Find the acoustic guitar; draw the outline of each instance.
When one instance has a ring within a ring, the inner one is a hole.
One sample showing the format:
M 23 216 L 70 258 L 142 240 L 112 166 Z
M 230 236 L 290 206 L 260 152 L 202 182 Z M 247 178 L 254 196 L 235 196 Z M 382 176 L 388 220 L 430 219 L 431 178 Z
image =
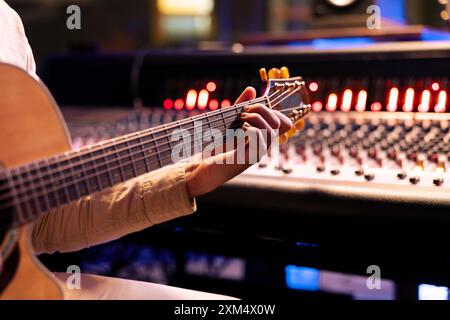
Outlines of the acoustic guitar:
M 177 130 L 195 137 L 194 123 L 201 121 L 205 124 L 202 130 L 215 128 L 226 136 L 227 129 L 236 129 L 242 126 L 240 115 L 246 105 L 259 103 L 279 110 L 291 118 L 295 125 L 292 130 L 278 139 L 287 140 L 302 124 L 302 119 L 310 110 L 305 84 L 301 77 L 289 77 L 288 68 L 272 69 L 267 73 L 264 68 L 260 71 L 265 87 L 264 94 L 256 99 L 175 122 L 163 125 L 113 139 L 77 150 L 71 150 L 71 142 L 65 123 L 55 102 L 46 87 L 21 69 L 7 64 L 0 64 L 0 181 L 0 299 L 64 299 L 63 291 L 54 277 L 38 260 L 33 253 L 30 234 L 33 221 L 50 210 L 172 163 L 170 134 Z

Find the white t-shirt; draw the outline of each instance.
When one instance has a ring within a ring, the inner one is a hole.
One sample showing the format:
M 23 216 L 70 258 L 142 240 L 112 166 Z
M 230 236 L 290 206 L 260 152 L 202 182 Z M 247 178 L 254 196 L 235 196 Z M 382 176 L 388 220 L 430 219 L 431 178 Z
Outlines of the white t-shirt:
M 32 51 L 27 39 L 22 22 L 19 16 L 4 0 L 0 0 L 0 62 L 11 64 L 26 70 L 28 73 L 37 78 L 36 73 L 36 66 Z

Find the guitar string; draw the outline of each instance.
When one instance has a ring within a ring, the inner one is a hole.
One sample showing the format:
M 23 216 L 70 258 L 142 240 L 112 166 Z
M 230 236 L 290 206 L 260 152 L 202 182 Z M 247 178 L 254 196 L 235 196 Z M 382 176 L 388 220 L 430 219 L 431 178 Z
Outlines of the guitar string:
M 35 201 L 39 199 L 36 199 L 45 195 L 45 193 L 50 193 L 56 192 L 62 188 L 66 188 L 75 184 L 79 182 L 89 180 L 103 174 L 107 173 L 111 170 L 110 166 L 106 171 L 102 171 L 101 173 L 97 172 L 97 168 L 98 169 L 96 164 L 94 164 L 95 170 L 96 170 L 95 174 L 88 177 L 88 178 L 84 177 L 80 180 L 71 179 L 73 180 L 69 183 L 58 185 L 58 189 L 54 189 L 54 188 L 49 191 L 48 190 L 44 193 L 38 194 L 36 194 L 36 192 L 34 197 L 29 197 L 24 200 L 23 198 L 20 203 L 21 204 L 25 201 L 31 202 L 29 201 L 33 200 Z M 139 161 L 146 160 L 147 157 L 142 157 L 137 160 L 135 159 L 125 164 L 120 162 L 121 159 L 117 158 L 109 162 L 110 163 L 113 162 L 118 162 L 119 166 L 114 168 L 114 169 L 118 169 L 121 167 L 127 166 L 134 163 L 136 166 L 135 162 Z M 141 149 L 140 151 L 133 154 L 129 154 L 121 158 L 130 158 L 136 155 L 144 153 Z M 157 162 L 162 162 L 168 159 L 170 157 L 165 157 L 163 158 L 159 157 Z M 23 189 L 21 185 L 21 188 L 19 189 L 20 193 L 19 194 L 29 191 L 29 189 Z M 68 176 L 66 175 L 65 177 L 61 175 L 61 180 L 58 180 L 58 182 L 66 180 Z M 172 149 L 166 149 L 162 151 L 159 151 L 159 154 L 161 154 L 171 150 Z M 100 188 L 102 187 L 102 183 L 98 180 L 98 184 Z M 35 178 L 30 182 L 34 182 L 38 179 L 43 179 L 41 178 Z M 101 164 L 101 166 L 105 166 L 109 163 L 106 163 L 105 164 Z M 90 169 L 85 169 L 82 171 L 88 170 L 92 170 L 92 168 L 88 168 Z M 222 127 L 222 123 L 220 126 L 214 127 L 217 128 Z M 146 168 L 148 165 L 146 162 L 144 165 Z M 230 124 L 236 120 L 234 120 L 228 123 L 229 124 Z M 132 171 L 137 171 L 134 167 Z M 281 103 L 284 99 L 278 102 L 277 103 Z M 70 196 L 67 196 L 68 199 L 70 199 Z M 141 144 L 145 146 L 145 143 Z M 291 108 L 292 110 L 296 108 Z M 135 148 L 133 147 L 129 146 L 131 147 L 129 148 Z M 3 209 L 3 205 L 1 208 Z M 205 132 L 204 130 L 203 133 Z M 49 181 L 52 182 L 54 181 Z
M 144 150 L 140 150 L 140 151 L 134 153 L 130 153 L 126 155 L 123 157 L 116 158 L 111 161 L 109 161 L 109 163 L 113 162 L 118 162 L 120 167 L 126 166 L 131 164 L 135 161 L 145 160 L 147 157 L 137 160 L 131 159 L 132 161 L 124 164 L 119 161 L 125 158 L 131 158 L 136 155 L 142 154 Z M 57 180 L 58 183 L 63 182 L 69 178 L 67 177 L 72 178 L 72 181 L 68 183 L 59 185 L 57 186 L 60 187 L 65 188 L 74 184 L 74 182 L 80 182 L 86 180 L 86 177 L 84 177 L 81 179 L 76 180 L 71 176 L 65 175 L 67 176 L 61 175 L 57 177 L 62 179 Z M 102 173 L 98 173 L 98 171 L 97 164 L 94 162 L 94 170 L 96 171 L 94 175 L 92 175 L 88 178 L 87 179 L 91 179 L 91 178 L 96 176 L 99 174 L 110 173 L 111 168 L 110 167 L 105 171 L 100 172 Z M 22 193 L 30 191 L 25 188 L 24 190 L 22 187 L 26 187 L 25 185 L 21 185 L 19 190 L 21 196 L 21 192 Z M 170 148 L 157 152 L 160 154 L 164 153 L 171 150 Z M 38 179 L 43 180 L 43 176 L 39 177 L 41 178 L 35 178 L 31 180 L 31 183 L 37 181 Z M 158 157 L 158 162 L 163 162 L 160 160 L 167 160 L 167 157 L 165 158 Z M 92 170 L 92 166 L 91 168 L 83 168 L 83 171 Z M 100 165 L 101 166 L 106 166 L 109 164 L 105 163 Z M 223 124 L 220 125 L 214 128 L 217 128 L 222 127 Z M 236 120 L 227 123 L 227 125 L 232 123 Z M 43 189 L 45 189 L 46 185 L 44 185 Z M 114 167 L 115 170 L 118 167 Z M 49 181 L 52 183 L 55 181 Z M 38 197 L 42 196 L 42 194 L 38 196 Z M 209 130 L 210 128 L 206 129 Z M 205 131 L 201 132 L 204 133 Z M 71 167 L 68 168 L 72 168 L 72 165 Z M 38 181 L 41 182 L 42 184 L 42 181 Z M 27 183 L 29 182 L 28 180 Z M 100 182 L 99 185 L 101 184 Z M 34 198 L 29 198 L 32 199 Z
M 133 157 L 134 155 L 143 153 L 143 149 L 139 151 L 134 153 L 130 153 L 122 157 L 118 157 L 112 160 L 112 162 L 119 162 L 121 166 L 125 166 L 131 164 L 129 163 L 123 164 L 119 161 L 128 158 Z M 49 177 L 51 178 L 52 172 L 48 171 L 43 175 L 32 178 L 31 181 L 26 181 L 23 185 L 27 183 L 32 183 L 39 180 L 43 180 Z M 135 148 L 139 146 L 151 143 L 152 142 L 147 142 L 143 143 L 139 143 L 138 145 L 128 146 L 122 150 L 114 150 L 111 154 L 116 154 L 121 151 L 128 150 L 132 148 Z M 67 168 L 61 169 L 63 168 L 57 168 L 57 173 L 68 169 L 72 169 L 76 166 L 80 165 L 70 164 Z M 98 156 L 97 159 L 90 158 L 87 162 L 93 162 L 95 171 L 97 168 L 97 164 L 94 160 L 99 160 Z M 58 183 L 67 179 L 68 175 L 64 176 L 65 175 L 60 175 L 57 177 L 62 179 L 57 180 Z M 83 172 L 94 169 L 91 166 L 86 168 L 82 168 Z M 161 154 L 168 151 L 171 149 L 165 149 L 157 151 Z M 29 191 L 29 189 L 23 189 L 21 185 L 20 190 L 21 193 Z M 109 154 L 102 154 L 100 158 L 107 158 L 111 153 Z M 206 130 L 222 127 L 223 124 L 220 125 L 213 128 L 209 128 Z M 99 164 L 102 166 L 108 165 L 108 162 L 103 164 Z M 171 144 L 170 142 L 159 146 Z M 232 123 L 233 121 L 226 124 L 227 125 Z M 188 129 L 183 130 L 188 132 Z M 157 148 L 156 144 L 154 148 Z M 49 182 L 54 182 L 53 180 Z M 63 187 L 65 185 L 60 185 Z M 4 200 L 3 198 L 0 200 Z M 205 131 L 201 132 L 204 133 Z
M 92 163 L 100 159 L 103 159 L 115 154 L 148 144 L 154 143 L 153 148 L 159 148 L 171 144 L 170 140 L 163 144 L 157 144 L 158 141 L 167 139 L 171 134 L 160 136 L 150 141 L 143 142 L 142 139 L 149 137 L 141 134 L 153 128 L 142 131 L 128 134 L 119 138 L 127 137 L 123 142 L 117 142 L 121 139 L 113 139 L 100 143 L 95 147 L 89 147 L 83 148 L 82 152 L 92 154 L 98 151 L 104 150 L 109 147 L 114 147 L 114 145 L 108 146 L 108 143 L 114 142 L 116 145 L 122 143 L 127 144 L 124 148 L 116 148 L 108 153 L 102 153 L 101 155 L 94 157 L 90 157 L 87 159 L 82 159 L 77 162 L 68 163 L 66 166 L 58 167 L 53 170 L 49 170 L 44 173 L 42 171 L 41 175 L 35 175 L 31 182 L 38 179 L 46 178 L 56 173 L 68 170 L 72 168 Z M 208 120 L 208 124 L 214 123 L 219 121 L 223 121 L 227 118 L 234 117 L 237 109 L 242 106 L 254 104 L 256 100 L 236 105 L 236 108 L 221 109 L 222 113 L 234 113 L 212 121 Z M 9 171 L 17 171 L 17 175 L 13 174 L 12 177 L 16 178 L 20 175 L 27 172 L 20 172 L 20 170 L 26 168 L 24 167 L 13 168 Z M 74 157 L 63 158 L 62 161 L 66 161 L 83 156 L 75 150 L 73 150 L 68 153 L 74 152 L 78 154 Z M 171 125 L 161 126 L 160 132 L 169 130 L 173 126 Z M 182 129 L 181 133 L 186 132 L 196 127 Z M 129 157 L 130 153 L 125 156 L 116 158 L 118 160 Z M 127 142 L 133 142 L 132 139 L 140 142 L 136 144 L 129 144 Z M 47 160 L 47 166 L 54 164 Z M 218 125 L 212 128 L 220 128 L 223 124 Z M 269 97 L 269 98 L 277 94 L 277 91 Z M 211 113 L 208 113 L 206 118 L 210 117 Z M 35 162 L 25 166 L 29 166 L 37 163 Z M 90 170 L 90 168 L 86 166 L 85 170 Z M 157 132 L 152 132 L 149 134 L 154 134 Z M 0 191 L 4 191 L 5 188 L 2 189 Z M 174 127 L 177 127 L 176 122 Z M 193 123 L 193 121 L 187 121 Z M 4 200 L 1 197 L 0 200 Z
M 80 151 L 72 150 L 67 153 L 74 153 L 75 157 L 65 156 L 61 157 L 60 161 L 69 161 L 75 158 L 81 157 L 85 154 L 92 154 L 99 151 L 103 151 L 107 148 L 109 148 L 117 147 L 108 153 L 103 152 L 101 155 L 96 156 L 92 156 L 86 159 L 81 159 L 77 162 L 68 163 L 66 166 L 58 167 L 53 170 L 48 170 L 39 176 L 33 175 L 37 178 L 31 179 L 34 180 L 41 178 L 46 178 L 55 173 L 68 170 L 68 169 L 92 163 L 100 159 L 125 151 L 147 144 L 153 143 L 155 148 L 163 147 L 169 143 L 169 141 L 163 144 L 158 144 L 158 141 L 165 140 L 170 136 L 169 134 L 160 136 L 148 141 L 141 141 L 144 139 L 159 132 L 168 130 L 175 126 L 178 127 L 180 122 L 175 122 L 174 125 L 162 125 L 158 131 L 152 131 L 149 135 L 145 135 L 146 132 L 152 129 L 152 128 L 138 132 L 131 133 L 121 137 L 102 142 L 93 147 L 88 147 L 84 148 Z M 35 164 L 36 166 L 39 161 L 19 167 L 10 169 L 12 173 L 13 178 L 17 178 L 28 170 L 34 171 L 29 166 Z M 223 109 L 221 114 L 234 112 L 233 113 L 215 120 L 209 120 L 208 123 L 214 123 L 220 121 L 224 121 L 225 119 L 235 115 L 236 108 L 226 108 L 230 110 Z M 50 167 L 53 163 L 51 158 L 46 161 L 47 167 Z M 196 128 L 195 127 L 183 129 L 179 132 L 183 133 Z M 117 148 L 118 144 L 128 144 L 121 148 Z M 206 118 L 210 117 L 211 113 L 210 112 Z M 222 126 L 222 124 L 215 127 L 218 128 Z M 26 171 L 22 172 L 20 171 L 24 168 Z M 134 142 L 139 142 L 135 144 L 129 144 Z M 123 159 L 119 156 L 118 160 Z M 192 119 L 190 122 L 195 123 Z M 128 153 L 127 157 L 132 154 Z M 84 169 L 88 170 L 89 166 Z M 255 103 L 253 100 L 251 103 Z

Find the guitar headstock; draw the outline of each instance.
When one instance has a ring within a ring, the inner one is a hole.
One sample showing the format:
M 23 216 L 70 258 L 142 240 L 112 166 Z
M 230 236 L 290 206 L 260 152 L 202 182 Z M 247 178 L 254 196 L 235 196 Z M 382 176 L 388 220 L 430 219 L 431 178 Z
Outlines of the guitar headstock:
M 269 103 L 268 104 L 270 108 L 280 111 L 291 119 L 294 125 L 290 131 L 279 137 L 279 142 L 284 143 L 291 137 L 304 128 L 304 118 L 311 110 L 311 106 L 309 103 L 309 95 L 305 83 L 301 77 L 291 77 L 289 70 L 286 66 L 281 68 L 273 68 L 268 71 L 264 68 L 260 69 L 260 75 L 261 79 L 265 85 L 265 90 L 263 96 L 267 97 Z

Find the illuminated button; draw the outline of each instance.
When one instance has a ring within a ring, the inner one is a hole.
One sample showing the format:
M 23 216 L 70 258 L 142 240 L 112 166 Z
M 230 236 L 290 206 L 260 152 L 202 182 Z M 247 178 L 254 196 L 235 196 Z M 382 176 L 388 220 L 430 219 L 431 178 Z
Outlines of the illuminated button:
M 197 91 L 192 89 L 193 90 L 189 90 L 189 91 L 186 98 L 186 109 L 191 110 L 193 110 L 195 107 L 197 100 L 198 95 Z
M 169 110 L 173 107 L 173 103 L 172 99 L 166 99 L 165 101 L 164 99 L 163 105 L 164 109 Z
M 437 178 L 433 180 L 434 185 L 438 186 L 442 186 L 444 183 L 444 179 L 442 178 Z
M 365 178 L 366 181 L 373 181 L 375 179 L 375 175 L 371 173 L 369 174 L 365 174 L 364 178 Z
M 209 92 L 214 92 L 217 88 L 217 86 L 215 82 L 209 82 L 206 87 Z
M 184 105 L 184 100 L 182 99 L 178 99 L 174 102 L 174 106 L 175 110 L 179 110 L 178 111 L 182 109 L 183 109 Z
M 405 99 L 405 103 L 403 109 L 404 112 L 412 112 L 413 110 L 414 104 L 415 92 L 413 88 L 408 88 L 406 92 Z
M 310 82 L 309 88 L 311 92 L 316 92 L 317 90 L 318 92 L 319 86 L 317 82 L 312 82 L 311 84 Z
M 214 99 L 210 101 L 209 106 L 210 110 L 212 110 L 213 111 L 218 109 L 219 107 L 219 102 L 215 99 Z
M 398 107 L 398 104 L 399 92 L 398 88 L 392 88 L 390 91 L 389 95 L 389 99 L 387 107 L 387 110 L 390 112 L 396 112 Z
M 230 101 L 226 99 L 227 100 L 223 100 L 221 104 L 221 108 L 226 108 L 231 106 L 231 102 Z
M 351 110 L 352 104 L 352 100 L 353 94 L 352 90 L 348 89 L 346 90 L 345 90 L 343 95 L 341 109 L 344 112 L 348 112 Z
M 326 107 L 327 111 L 332 112 L 336 111 L 337 107 L 338 97 L 336 94 L 333 93 L 329 95 L 327 105 Z
M 417 185 L 420 181 L 420 177 L 416 177 L 418 176 L 414 177 L 411 177 L 409 180 L 410 183 L 414 185 Z

